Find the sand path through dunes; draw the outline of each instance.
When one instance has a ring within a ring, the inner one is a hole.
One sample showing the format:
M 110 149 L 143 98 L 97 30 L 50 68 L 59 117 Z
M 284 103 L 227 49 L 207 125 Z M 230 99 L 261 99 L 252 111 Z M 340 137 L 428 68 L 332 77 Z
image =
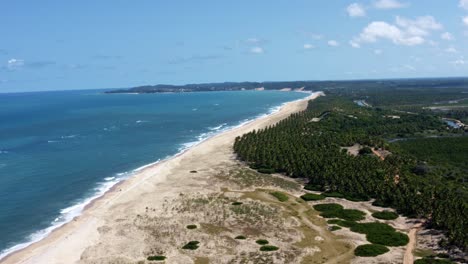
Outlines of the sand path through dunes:
M 83 262 L 86 256 L 89 260 L 94 253 L 105 258 L 112 254 L 117 255 L 125 249 L 131 248 L 133 253 L 125 256 L 127 259 L 134 260 L 141 255 L 141 245 L 135 244 L 130 245 L 118 236 L 112 241 L 105 241 L 103 234 L 108 230 L 115 230 L 121 222 L 146 210 L 149 205 L 156 214 L 166 198 L 170 198 L 185 192 L 192 192 L 198 187 L 202 186 L 200 182 L 210 173 L 214 175 L 217 171 L 209 170 L 215 165 L 233 161 L 232 146 L 235 138 L 255 129 L 260 129 L 276 123 L 296 112 L 305 110 L 308 101 L 323 94 L 319 92 L 313 94 L 302 100 L 287 103 L 276 113 L 260 118 L 241 126 L 215 136 L 191 148 L 185 152 L 173 158 L 146 168 L 129 178 L 95 201 L 77 218 L 52 232 L 49 236 L 19 251 L 14 252 L 0 261 L 0 263 L 28 263 L 41 264 L 76 263 Z M 110 245 L 103 252 L 94 252 L 89 248 L 95 248 L 100 244 Z M 129 225 L 124 236 L 137 236 L 133 226 Z M 199 170 L 198 174 L 190 174 L 189 170 Z
M 422 226 L 422 223 L 417 223 L 411 228 L 408 234 L 409 240 L 409 242 L 406 248 L 403 261 L 404 264 L 413 264 L 414 260 L 414 256 L 413 252 L 416 246 L 417 238 L 417 233 Z

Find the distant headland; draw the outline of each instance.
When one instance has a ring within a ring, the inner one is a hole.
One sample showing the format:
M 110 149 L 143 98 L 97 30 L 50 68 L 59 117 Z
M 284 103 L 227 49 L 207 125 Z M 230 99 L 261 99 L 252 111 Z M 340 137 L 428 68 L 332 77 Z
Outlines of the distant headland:
M 388 88 L 392 87 L 407 88 L 460 88 L 468 86 L 468 77 L 455 77 L 453 78 L 435 78 L 413 79 L 393 79 L 371 80 L 353 80 L 331 81 L 290 81 L 268 82 L 234 82 L 212 83 L 177 85 L 160 84 L 154 85 L 147 85 L 124 89 L 120 89 L 108 91 L 105 93 L 171 93 L 194 92 L 221 91 L 263 90 L 301 91 L 316 91 L 325 88 L 331 89 L 338 88 Z

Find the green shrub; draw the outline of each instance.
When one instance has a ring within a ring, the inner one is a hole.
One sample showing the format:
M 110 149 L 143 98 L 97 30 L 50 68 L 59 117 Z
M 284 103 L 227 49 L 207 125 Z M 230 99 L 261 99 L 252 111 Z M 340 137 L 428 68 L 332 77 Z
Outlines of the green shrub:
M 182 249 L 195 250 L 199 248 L 199 241 L 191 241 L 189 242 L 185 245 L 182 247 Z
M 308 201 L 313 201 L 322 200 L 326 198 L 324 196 L 310 193 L 306 193 L 308 194 L 305 194 L 301 196 L 300 196 L 303 200 Z
M 390 250 L 388 248 L 382 245 L 374 244 L 367 244 L 365 245 L 361 245 L 356 248 L 354 252 L 356 256 L 367 257 L 371 257 L 381 255 L 386 253 Z
M 148 256 L 147 259 L 149 261 L 162 261 L 166 259 L 166 257 L 161 255 L 157 255 L 153 256 Z
M 237 206 L 244 204 L 241 202 L 233 202 L 232 205 Z
M 326 197 L 344 198 L 345 196 L 342 194 L 338 192 L 325 192 L 320 195 L 322 195 Z
M 265 245 L 269 244 L 269 241 L 264 239 L 258 239 L 260 240 L 256 240 L 256 243 L 260 245 Z
M 419 259 L 415 261 L 414 260 L 414 264 L 453 264 L 455 263 L 451 261 L 446 259 L 442 259 L 428 258 L 422 258 L 424 259 Z
M 329 229 L 330 231 L 334 231 L 342 229 L 340 226 L 331 226 Z
M 365 213 L 361 211 L 353 209 L 343 209 L 342 205 L 336 204 L 331 203 L 329 204 L 319 204 L 314 206 L 314 210 L 315 209 L 322 212 L 320 215 L 325 218 L 339 218 L 350 221 L 356 221 L 363 220 L 365 215 Z
M 335 211 L 344 209 L 342 208 L 344 207 L 340 205 L 335 203 L 328 203 L 324 204 L 318 204 L 313 206 L 315 210 L 322 212 L 331 211 Z
M 275 191 L 276 192 L 271 192 L 270 194 L 275 197 L 281 202 L 283 202 L 288 201 L 289 197 L 285 194 L 284 193 Z
M 368 201 L 370 200 L 370 197 L 363 195 L 358 195 L 352 194 L 354 195 L 345 195 L 344 199 L 345 198 L 347 200 L 355 202 Z
M 398 218 L 398 214 L 394 212 L 390 211 L 382 211 L 380 212 L 376 212 L 371 215 L 375 218 L 386 220 L 393 220 L 397 218 Z
M 319 185 L 309 184 L 308 184 L 304 186 L 304 189 L 307 190 L 320 192 L 323 191 L 323 187 Z
M 186 228 L 189 229 L 196 229 L 197 227 L 197 225 L 192 225 L 194 224 L 190 225 L 187 225 Z
M 409 241 L 408 235 L 398 232 L 396 232 L 394 228 L 386 224 L 380 223 L 374 222 L 376 223 L 358 223 L 351 227 L 351 231 L 359 233 L 365 234 L 368 241 L 374 244 L 379 244 L 387 246 L 402 246 L 406 245 Z
M 245 236 L 241 235 L 237 236 L 234 238 L 240 240 L 244 240 L 247 238 Z
M 278 247 L 270 245 L 266 245 L 261 247 L 260 246 L 260 251 L 275 251 L 279 249 Z
M 391 207 L 391 203 L 390 202 L 377 199 L 378 200 L 375 200 L 372 204 L 373 206 L 384 207 Z

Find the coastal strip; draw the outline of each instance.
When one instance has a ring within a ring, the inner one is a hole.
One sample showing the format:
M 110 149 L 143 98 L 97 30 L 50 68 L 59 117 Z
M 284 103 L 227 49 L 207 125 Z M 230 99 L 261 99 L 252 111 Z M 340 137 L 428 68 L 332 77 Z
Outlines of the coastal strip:
M 261 117 L 212 137 L 199 143 L 169 159 L 141 169 L 128 179 L 123 181 L 116 185 L 109 191 L 88 205 L 81 215 L 75 218 L 70 222 L 51 232 L 47 237 L 20 250 L 12 253 L 2 259 L 0 263 L 75 263 L 79 261 L 87 248 L 102 242 L 100 227 L 112 225 L 113 222 L 126 218 L 130 215 L 143 211 L 147 204 L 162 204 L 163 200 L 179 194 L 181 190 L 188 192 L 192 190 L 194 183 L 190 181 L 190 175 L 187 168 L 191 168 L 195 170 L 203 170 L 215 165 L 225 162 L 232 162 L 235 158 L 231 148 L 236 137 L 255 129 L 260 129 L 276 123 L 294 113 L 305 109 L 308 101 L 314 99 L 323 93 L 317 92 L 303 99 L 287 103 L 278 111 L 269 115 Z M 115 241 L 116 248 L 120 245 Z

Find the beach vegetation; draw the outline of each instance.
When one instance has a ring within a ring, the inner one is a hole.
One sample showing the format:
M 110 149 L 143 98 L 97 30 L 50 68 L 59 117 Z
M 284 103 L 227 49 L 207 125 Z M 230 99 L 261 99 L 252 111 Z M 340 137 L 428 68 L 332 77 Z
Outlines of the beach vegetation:
M 199 243 L 201 242 L 197 241 L 191 241 L 189 242 L 182 247 L 182 249 L 191 250 L 195 250 L 199 248 Z
M 288 201 L 289 197 L 285 194 L 281 192 L 275 191 L 276 192 L 271 192 L 270 194 L 275 197 L 281 202 L 285 202 Z
M 196 229 L 197 227 L 197 225 L 191 224 L 192 225 L 187 225 L 186 228 L 189 229 Z
M 147 259 L 149 261 L 162 261 L 166 259 L 166 257 L 162 255 L 156 255 L 152 256 L 148 256 Z
M 328 193 L 339 194 L 352 201 L 375 199 L 374 205 L 392 208 L 399 214 L 413 217 L 428 218 L 427 227 L 446 230 L 448 245 L 458 245 L 462 250 L 468 248 L 468 241 L 466 205 L 468 198 L 467 164 L 468 154 L 468 137 L 463 129 L 450 129 L 442 120 L 444 113 L 424 108 L 424 103 L 433 104 L 445 98 L 465 96 L 460 89 L 449 90 L 387 87 L 377 90 L 360 86 L 358 89 L 325 89 L 326 96 L 310 101 L 306 110 L 292 115 L 272 126 L 247 133 L 235 140 L 234 149 L 239 159 L 255 167 L 271 168 L 290 177 L 307 179 L 306 189 Z M 324 216 L 357 221 L 364 216 L 356 211 L 321 212 Z M 357 145 L 368 146 L 357 156 L 348 155 L 341 147 Z M 403 244 L 406 238 L 403 234 L 389 232 L 384 234 L 397 241 L 391 244 Z M 327 195 L 308 194 L 300 197 L 307 201 L 315 201 L 323 199 Z M 370 106 L 362 108 L 353 101 L 364 99 Z M 366 155 L 371 147 L 378 153 L 379 159 L 372 155 Z M 320 122 L 310 122 L 315 118 L 320 118 Z
M 265 245 L 260 247 L 260 251 L 277 251 L 279 248 L 275 246 L 269 245 Z
M 240 240 L 245 240 L 246 238 L 246 237 L 242 235 L 239 235 L 234 238 Z
M 328 203 L 330 204 L 320 204 L 314 205 L 314 209 L 321 212 L 320 215 L 321 216 L 325 218 L 339 218 L 345 220 L 352 221 L 356 221 L 363 220 L 365 217 L 365 213 L 359 210 L 353 209 L 344 209 L 341 205 L 332 203 Z
M 318 194 L 309 193 L 305 194 L 299 197 L 306 201 L 314 201 L 321 200 L 325 199 L 325 197 L 319 194 Z
M 234 206 L 238 206 L 244 204 L 241 202 L 236 202 L 238 201 L 230 203 Z
M 342 227 L 335 225 L 334 226 L 330 226 L 329 230 L 332 231 L 336 231 L 342 229 Z
M 390 211 L 382 211 L 380 212 L 376 212 L 372 213 L 372 215 L 375 219 L 376 218 L 384 220 L 393 220 L 397 218 L 398 218 L 398 214 L 394 212 Z
M 356 256 L 367 257 L 373 257 L 387 253 L 389 250 L 388 248 L 382 245 L 376 244 L 367 244 L 365 245 L 361 245 L 357 247 L 356 248 L 354 252 Z
M 256 240 L 256 243 L 260 245 L 265 245 L 269 244 L 269 241 L 264 239 L 260 239 Z

